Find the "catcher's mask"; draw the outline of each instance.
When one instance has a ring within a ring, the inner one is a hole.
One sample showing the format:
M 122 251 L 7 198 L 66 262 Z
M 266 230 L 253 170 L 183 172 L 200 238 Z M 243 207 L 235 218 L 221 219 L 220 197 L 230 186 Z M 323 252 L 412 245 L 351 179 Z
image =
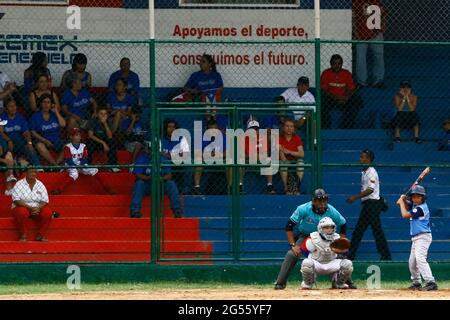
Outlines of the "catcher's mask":
M 323 237 L 327 240 L 333 240 L 333 234 L 335 233 L 336 227 L 336 226 L 332 219 L 328 217 L 323 217 L 319 222 L 318 227 L 318 231 L 321 235 Z M 326 232 L 324 229 L 326 227 L 332 227 L 332 228 L 327 230 Z

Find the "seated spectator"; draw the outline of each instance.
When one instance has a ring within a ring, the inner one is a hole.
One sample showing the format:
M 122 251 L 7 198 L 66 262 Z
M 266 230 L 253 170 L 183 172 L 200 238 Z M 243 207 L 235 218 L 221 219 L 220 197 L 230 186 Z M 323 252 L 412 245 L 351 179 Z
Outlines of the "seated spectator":
M 204 54 L 200 61 L 200 71 L 194 72 L 188 80 L 184 88 L 185 91 L 200 99 L 201 102 L 210 103 L 221 102 L 221 97 L 223 90 L 223 82 L 221 74 L 217 72 L 216 65 L 211 55 Z M 207 114 L 206 120 L 209 120 L 214 114 L 214 110 L 207 110 Z M 205 106 L 208 109 L 213 106 Z
M 54 90 L 50 86 L 50 81 L 47 75 L 41 74 L 38 78 L 36 87 L 29 95 L 29 107 L 31 112 L 30 117 L 34 112 L 38 111 L 38 99 L 44 94 L 50 95 L 52 105 L 56 105 L 54 106 L 61 112 L 61 108 L 58 96 Z
M 67 115 L 66 116 L 67 124 L 67 131 L 69 132 L 75 127 L 80 127 L 81 129 L 85 129 L 88 121 L 91 117 L 91 111 L 92 115 L 96 114 L 97 108 L 98 107 L 96 102 L 87 89 L 83 88 L 80 80 L 74 78 L 68 80 L 70 85 L 70 89 L 68 89 L 63 92 L 61 101 L 63 114 Z M 91 106 L 91 110 L 89 110 Z
M 224 164 L 226 160 L 226 136 L 223 136 L 222 146 L 212 145 L 215 140 L 215 136 L 211 135 L 209 140 L 202 140 L 202 148 L 198 150 L 194 150 L 195 158 L 204 159 L 203 155 L 205 154 L 209 155 L 214 158 L 218 158 L 223 159 Z M 193 194 L 196 195 L 202 195 L 201 186 L 201 180 L 203 173 L 203 167 L 196 167 L 193 176 L 194 183 Z M 207 123 L 207 129 L 214 131 L 208 133 L 215 134 L 221 133 L 218 124 L 216 120 L 212 119 Z M 228 189 L 231 188 L 231 167 L 226 167 L 225 171 L 226 175 L 227 185 Z
M 87 126 L 89 139 L 87 143 L 88 155 L 88 162 L 92 164 L 92 157 L 95 151 L 103 150 L 107 154 L 108 160 L 108 165 L 117 165 L 117 147 L 115 142 L 113 139 L 113 133 L 111 127 L 111 121 L 107 119 L 109 116 L 108 111 L 106 107 L 100 107 L 97 113 L 97 116 L 90 120 Z M 114 167 L 109 170 L 115 173 L 120 172 L 120 169 Z
M 13 170 L 9 168 L 15 165 L 15 162 L 13 158 L 12 153 L 8 150 L 8 146 L 5 140 L 3 140 L 0 136 L 0 164 L 6 166 L 5 175 L 6 186 L 5 191 L 5 195 L 10 196 L 12 193 L 12 188 L 17 180 L 13 174 Z M 4 126 L 7 122 L 7 120 L 2 120 L 4 121 L 0 121 L 0 126 Z
M 309 79 L 306 77 L 299 77 L 296 88 L 290 88 L 285 91 L 277 98 L 277 102 L 283 107 L 283 103 L 315 103 L 315 99 L 311 92 L 309 92 Z M 306 121 L 306 111 L 293 111 L 296 129 L 303 127 Z M 280 120 L 283 125 L 285 118 L 285 112 L 281 110 L 280 115 Z M 298 106 L 289 105 L 288 108 L 292 108 L 294 109 Z
M 71 143 L 64 146 L 64 152 L 63 150 L 65 164 L 70 167 L 68 170 L 68 177 L 60 184 L 58 188 L 52 191 L 52 195 L 57 195 L 61 193 L 68 184 L 77 180 L 80 172 L 84 175 L 95 176 L 98 172 L 98 168 L 89 168 L 84 166 L 88 166 L 88 153 L 86 145 L 83 143 L 81 143 L 81 132 L 79 128 L 73 128 L 70 133 L 71 139 Z
M 418 97 L 412 92 L 411 85 L 409 81 L 402 81 L 400 85 L 400 89 L 398 93 L 393 98 L 394 105 L 397 110 L 396 114 L 392 121 L 392 125 L 394 128 L 395 142 L 401 142 L 401 137 L 400 133 L 401 129 L 413 129 L 414 139 L 417 144 L 422 142 L 419 136 L 420 120 L 416 111 Z
M 64 144 L 60 137 L 61 131 L 66 125 L 66 121 L 61 115 L 56 105 L 52 104 L 51 94 L 42 94 L 38 101 L 38 106 L 40 111 L 36 112 L 31 118 L 30 123 L 31 132 L 35 140 L 36 149 L 43 158 L 51 165 L 56 166 L 62 163 L 63 157 L 63 153 L 62 153 Z M 49 151 L 49 149 L 54 150 L 58 155 L 56 161 Z
M 121 125 L 121 129 L 119 132 L 119 145 L 122 145 L 121 141 L 124 141 L 124 145 L 127 151 L 129 151 L 132 155 L 132 163 L 134 163 L 137 156 L 142 150 L 144 148 L 145 142 L 147 135 L 147 129 L 142 120 L 139 112 L 133 112 L 130 118 L 124 120 Z
M 135 97 L 127 93 L 127 81 L 121 78 L 116 80 L 114 92 L 112 92 L 108 95 L 107 104 L 108 110 L 110 114 L 113 118 L 113 122 L 112 129 L 115 133 L 123 120 L 131 115 L 133 107 L 137 105 Z
M 65 71 L 62 77 L 60 88 L 61 92 L 68 89 L 72 89 L 71 85 L 72 79 L 76 79 L 80 80 L 81 84 L 81 88 L 85 89 L 89 89 L 92 85 L 92 77 L 90 73 L 86 71 L 87 59 L 86 55 L 82 54 L 83 53 L 79 53 L 74 56 L 71 69 Z
M 9 76 L 5 73 L 0 71 L 0 113 L 4 112 L 4 99 L 8 98 L 8 97 L 12 96 L 13 93 L 16 92 L 16 84 L 10 80 Z
M 37 179 L 37 172 L 35 168 L 29 166 L 23 179 L 19 180 L 15 185 L 12 192 L 12 211 L 17 222 L 20 234 L 19 241 L 27 241 L 27 222 L 29 218 L 37 220 L 38 226 L 38 232 L 35 241 L 48 241 L 45 236 L 51 223 L 53 213 L 52 212 L 48 205 L 49 201 L 47 190 L 43 183 Z
M 265 137 L 261 135 L 259 131 L 260 125 L 258 121 L 251 117 L 247 125 L 247 131 L 252 129 L 256 131 L 256 139 L 255 143 L 252 143 L 251 139 L 248 137 L 245 138 L 245 155 L 246 163 L 250 164 L 251 157 L 256 156 L 257 163 L 261 163 L 260 153 L 265 154 L 270 157 L 270 140 L 269 142 L 270 136 Z M 266 175 L 267 184 L 266 187 L 266 193 L 271 194 L 277 194 L 273 185 L 273 175 Z M 243 184 L 244 174 L 245 172 L 243 167 L 240 173 L 240 192 L 244 194 L 243 188 Z
M 151 170 L 152 168 L 150 155 L 146 153 L 140 153 L 136 160 L 136 165 L 147 165 L 147 167 L 136 167 L 132 170 L 136 178 L 133 189 L 132 201 L 130 207 L 130 214 L 131 218 L 141 218 L 142 216 L 141 209 L 144 196 L 151 194 Z M 181 198 L 176 184 L 172 179 L 172 175 L 170 171 L 170 167 L 161 167 L 161 181 L 163 181 L 163 188 L 164 186 L 163 194 L 166 194 L 169 198 L 172 211 L 175 218 L 182 218 L 183 214 L 181 207 Z M 162 157 L 161 162 L 167 161 Z
M 26 119 L 21 114 L 17 112 L 17 106 L 15 101 L 12 97 L 5 100 L 5 112 L 0 115 L 1 120 L 7 120 L 7 122 L 4 126 L 0 126 L 0 135 L 6 142 L 8 146 L 8 150 L 12 152 L 17 158 L 25 156 L 31 161 L 33 165 L 39 165 L 39 158 L 33 146 L 32 137 Z
M 24 90 L 27 95 L 35 89 L 37 88 L 38 84 L 38 80 L 41 75 L 46 75 L 48 83 L 48 88 L 52 88 L 52 79 L 50 71 L 47 67 L 48 61 L 47 55 L 43 52 L 35 52 L 32 57 L 31 66 L 27 68 L 24 72 Z
M 163 135 L 161 143 L 162 145 L 162 155 L 165 159 L 170 160 L 176 157 L 181 157 L 185 156 L 185 152 L 190 154 L 190 147 L 188 142 L 185 137 L 182 137 L 178 140 L 172 140 L 172 135 L 175 130 L 178 129 L 178 124 L 175 120 L 171 119 L 166 119 L 163 124 L 164 126 L 163 131 Z M 182 193 L 188 193 L 191 188 L 191 179 L 192 175 L 183 169 L 183 170 L 175 172 L 173 175 L 173 179 L 179 187 Z
M 292 163 L 303 164 L 304 153 L 303 142 L 299 135 L 295 135 L 295 126 L 293 120 L 287 119 L 284 123 L 282 133 L 279 138 L 280 152 L 280 163 Z M 303 167 L 299 167 L 295 170 L 297 178 L 294 183 L 288 181 L 288 173 L 290 168 L 286 168 L 280 167 L 280 174 L 284 187 L 286 195 L 299 195 L 301 190 L 301 185 L 303 178 L 304 171 Z
M 441 140 L 439 141 L 438 148 L 439 151 L 450 151 L 450 119 L 448 119 L 444 121 L 442 126 L 444 131 L 444 134 Z
M 320 79 L 322 94 L 321 114 L 322 118 L 322 128 L 330 128 L 331 124 L 331 111 L 333 108 L 337 108 L 343 111 L 343 117 L 339 128 L 344 129 L 348 129 L 353 128 L 358 114 L 363 105 L 362 98 L 355 93 L 357 88 L 353 80 L 351 72 L 342 68 L 343 60 L 341 56 L 335 53 L 330 60 L 331 68 L 325 70 L 322 74 Z
M 125 79 L 127 86 L 127 93 L 135 97 L 137 102 L 139 98 L 140 84 L 140 80 L 138 74 L 130 70 L 131 63 L 129 58 L 124 57 L 120 61 L 120 70 L 117 71 L 111 74 L 108 83 L 108 87 L 110 92 L 114 92 L 117 80 L 120 79 Z

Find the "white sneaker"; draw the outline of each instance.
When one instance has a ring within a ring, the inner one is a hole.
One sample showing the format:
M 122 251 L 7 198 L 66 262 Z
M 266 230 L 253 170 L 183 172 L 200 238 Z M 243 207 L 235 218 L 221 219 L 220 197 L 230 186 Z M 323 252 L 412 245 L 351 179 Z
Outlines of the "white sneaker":
M 349 286 L 346 284 L 345 283 L 341 285 L 338 285 L 337 282 L 335 286 L 337 290 L 338 289 L 349 289 Z
M 301 289 L 305 290 L 309 290 L 313 289 L 313 285 L 307 285 L 303 280 L 301 284 Z
M 7 177 L 6 182 L 18 181 L 17 180 L 17 178 L 13 175 L 11 175 Z
M 121 172 L 121 169 L 117 168 L 111 168 L 110 171 L 114 173 L 117 173 Z

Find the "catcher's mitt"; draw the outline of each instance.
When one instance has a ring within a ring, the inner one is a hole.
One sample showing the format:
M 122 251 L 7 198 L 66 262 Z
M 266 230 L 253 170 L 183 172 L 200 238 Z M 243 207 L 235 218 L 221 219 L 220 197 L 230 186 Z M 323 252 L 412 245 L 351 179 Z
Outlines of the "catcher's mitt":
M 331 243 L 330 246 L 331 250 L 338 254 L 347 252 L 349 249 L 351 245 L 351 241 L 346 238 L 339 238 Z

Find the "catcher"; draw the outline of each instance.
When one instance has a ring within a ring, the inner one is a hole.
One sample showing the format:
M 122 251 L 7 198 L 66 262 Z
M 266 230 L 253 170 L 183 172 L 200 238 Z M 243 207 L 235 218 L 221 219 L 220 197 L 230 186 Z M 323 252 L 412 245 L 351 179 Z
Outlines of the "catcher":
M 318 227 L 318 231 L 311 233 L 309 237 L 302 243 L 302 251 L 309 251 L 308 259 L 303 260 L 301 267 L 301 272 L 303 279 L 301 285 L 302 289 L 312 289 L 316 281 L 316 275 L 332 275 L 332 288 L 343 289 L 348 289 L 349 287 L 346 283 L 351 277 L 353 270 L 353 266 L 352 261 L 345 259 L 338 259 L 337 255 L 348 251 L 350 247 L 350 241 L 345 238 L 341 238 L 341 236 L 335 232 L 336 226 L 332 219 L 325 217 L 320 220 Z

